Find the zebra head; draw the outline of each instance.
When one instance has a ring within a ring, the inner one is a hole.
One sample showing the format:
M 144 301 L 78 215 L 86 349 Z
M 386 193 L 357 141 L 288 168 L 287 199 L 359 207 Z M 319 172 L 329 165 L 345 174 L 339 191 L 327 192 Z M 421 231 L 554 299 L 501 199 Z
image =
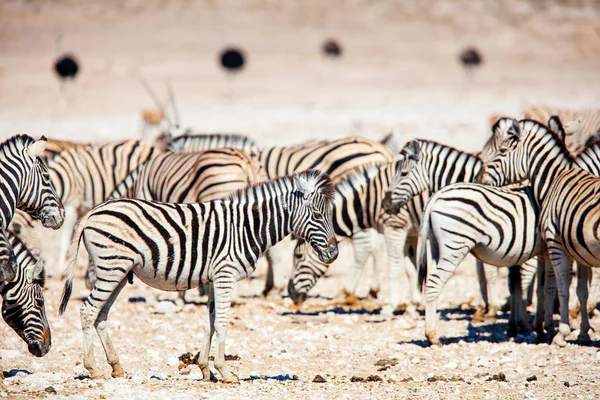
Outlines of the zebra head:
M 338 257 L 338 248 L 332 222 L 333 208 L 332 204 L 333 194 L 333 185 L 328 175 L 315 170 L 309 170 L 293 176 L 293 191 L 291 213 L 291 223 L 292 233 L 308 242 L 312 247 L 321 261 L 327 264 L 331 263 Z
M 43 262 L 40 258 L 37 263 L 29 262 L 25 268 L 20 265 L 13 280 L 5 284 L 0 290 L 0 294 L 3 298 L 2 309 L 2 317 L 6 322 L 27 344 L 30 353 L 38 357 L 43 357 L 51 348 L 51 332 L 46 316 L 42 288 L 45 282 L 45 274 Z
M 60 229 L 64 220 L 64 209 L 61 201 L 51 181 L 47 167 L 39 157 L 45 149 L 46 145 L 46 138 L 42 136 L 40 140 L 33 142 L 33 139 L 26 136 L 24 137 L 30 140 L 24 140 L 23 157 L 25 161 L 25 166 L 24 171 L 25 175 L 21 181 L 20 193 L 17 206 L 20 209 L 30 214 L 35 218 L 41 220 L 42 224 L 46 227 L 54 229 Z
M 479 183 L 495 186 L 503 186 L 508 184 L 521 182 L 527 179 L 527 168 L 525 162 L 526 157 L 523 157 L 522 134 L 522 130 L 519 122 L 513 119 L 508 122 L 501 119 L 495 124 L 494 129 L 501 123 L 507 124 L 504 130 L 505 137 L 499 142 L 496 153 L 490 157 L 484 164 L 477 175 L 476 179 Z
M 389 187 L 385 194 L 382 204 L 386 213 L 393 214 L 397 214 L 403 206 L 415 196 L 423 192 L 428 188 L 429 180 L 427 173 L 421 163 L 421 143 L 417 140 L 412 140 L 406 144 L 400 153 L 400 160 L 397 161 L 395 174 Z
M 316 283 L 319 278 L 326 272 L 328 265 L 320 261 L 317 257 L 315 252 L 311 250 L 307 242 L 299 238 L 294 250 L 294 263 L 293 272 L 288 283 L 288 294 L 295 304 L 299 304 L 305 301 L 309 292 Z

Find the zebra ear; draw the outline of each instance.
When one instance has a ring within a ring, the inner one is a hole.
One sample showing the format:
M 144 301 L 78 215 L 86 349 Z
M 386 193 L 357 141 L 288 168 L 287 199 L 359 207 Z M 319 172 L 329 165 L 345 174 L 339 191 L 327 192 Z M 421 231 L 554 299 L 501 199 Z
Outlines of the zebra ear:
M 303 199 L 307 201 L 314 191 L 314 186 L 309 183 L 308 181 L 298 174 L 294 172 L 293 179 L 293 185 L 295 190 L 299 191 L 303 195 Z
M 555 115 L 556 116 L 551 116 L 549 120 L 548 121 L 548 127 L 560 137 L 563 141 L 565 140 L 567 135 L 566 134 L 562 123 L 559 117 Z
M 507 133 L 508 138 L 518 141 L 520 140 L 522 132 L 518 121 L 514 119 L 512 119 L 508 128 Z
M 400 158 L 411 160 L 417 162 L 420 160 L 421 145 L 419 141 L 415 139 L 410 141 L 406 143 L 404 147 L 400 153 Z
M 45 149 L 46 148 L 47 140 L 44 135 L 40 139 L 28 147 L 27 150 L 28 155 L 34 159 L 41 155 Z

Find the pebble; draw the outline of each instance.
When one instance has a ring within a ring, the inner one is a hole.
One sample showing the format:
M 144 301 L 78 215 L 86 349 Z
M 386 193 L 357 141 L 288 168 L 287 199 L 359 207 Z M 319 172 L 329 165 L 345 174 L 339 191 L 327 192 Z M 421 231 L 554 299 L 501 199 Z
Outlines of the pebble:
M 489 359 L 485 358 L 481 357 L 483 358 L 478 358 L 476 365 L 476 366 L 481 367 L 485 367 L 489 366 L 490 362 Z
M 457 368 L 458 368 L 458 364 L 455 362 L 450 362 L 444 365 L 445 370 L 446 369 L 453 370 Z
M 600 351 L 598 351 L 597 353 L 596 351 L 595 360 L 596 362 L 600 362 Z
M 167 361 L 167 365 L 171 366 L 175 366 L 179 364 L 179 361 L 177 357 L 171 356 L 173 357 L 169 357 Z
M 168 314 L 176 312 L 177 308 L 178 308 L 176 304 L 174 302 L 170 301 L 159 301 L 154 307 L 154 313 L 161 314 Z

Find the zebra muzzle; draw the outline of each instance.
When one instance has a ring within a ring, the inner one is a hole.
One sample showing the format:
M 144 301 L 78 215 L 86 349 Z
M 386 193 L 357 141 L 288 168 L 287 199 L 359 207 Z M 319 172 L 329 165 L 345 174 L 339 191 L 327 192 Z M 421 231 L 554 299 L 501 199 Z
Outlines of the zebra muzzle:
M 392 192 L 390 191 L 386 191 L 382 202 L 382 206 L 385 212 L 389 214 L 397 214 L 400 210 L 401 207 L 399 202 L 394 203 L 392 200 Z
M 49 208 L 42 209 L 39 214 L 39 218 L 41 221 L 44 227 L 54 229 L 59 229 L 62 225 L 64 221 L 64 209 L 61 207 L 47 207 Z

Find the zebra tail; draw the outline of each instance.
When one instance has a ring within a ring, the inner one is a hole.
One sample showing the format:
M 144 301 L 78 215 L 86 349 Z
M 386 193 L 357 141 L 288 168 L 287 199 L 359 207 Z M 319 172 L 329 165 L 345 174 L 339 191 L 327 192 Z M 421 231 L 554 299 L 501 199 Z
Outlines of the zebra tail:
M 425 208 L 425 211 L 422 219 L 417 246 L 417 257 L 418 279 L 418 287 L 422 292 L 428 273 L 427 243 L 429 237 L 430 241 L 429 246 L 430 246 L 432 254 L 438 254 L 438 244 L 434 235 L 430 235 L 431 228 L 430 223 L 430 211 L 432 208 L 429 201 Z
M 123 181 L 118 184 L 110 195 L 107 200 L 122 198 L 133 198 L 134 187 L 137 181 L 137 179 L 143 167 L 145 166 L 149 159 L 144 162 L 138 165 L 134 170 L 130 171 Z
M 60 302 L 59 315 L 63 314 L 70 299 L 72 292 L 74 270 L 76 263 L 82 237 L 83 230 L 88 219 L 88 214 L 82 218 L 82 219 L 78 224 L 67 254 L 68 265 L 62 276 L 66 280 Z

